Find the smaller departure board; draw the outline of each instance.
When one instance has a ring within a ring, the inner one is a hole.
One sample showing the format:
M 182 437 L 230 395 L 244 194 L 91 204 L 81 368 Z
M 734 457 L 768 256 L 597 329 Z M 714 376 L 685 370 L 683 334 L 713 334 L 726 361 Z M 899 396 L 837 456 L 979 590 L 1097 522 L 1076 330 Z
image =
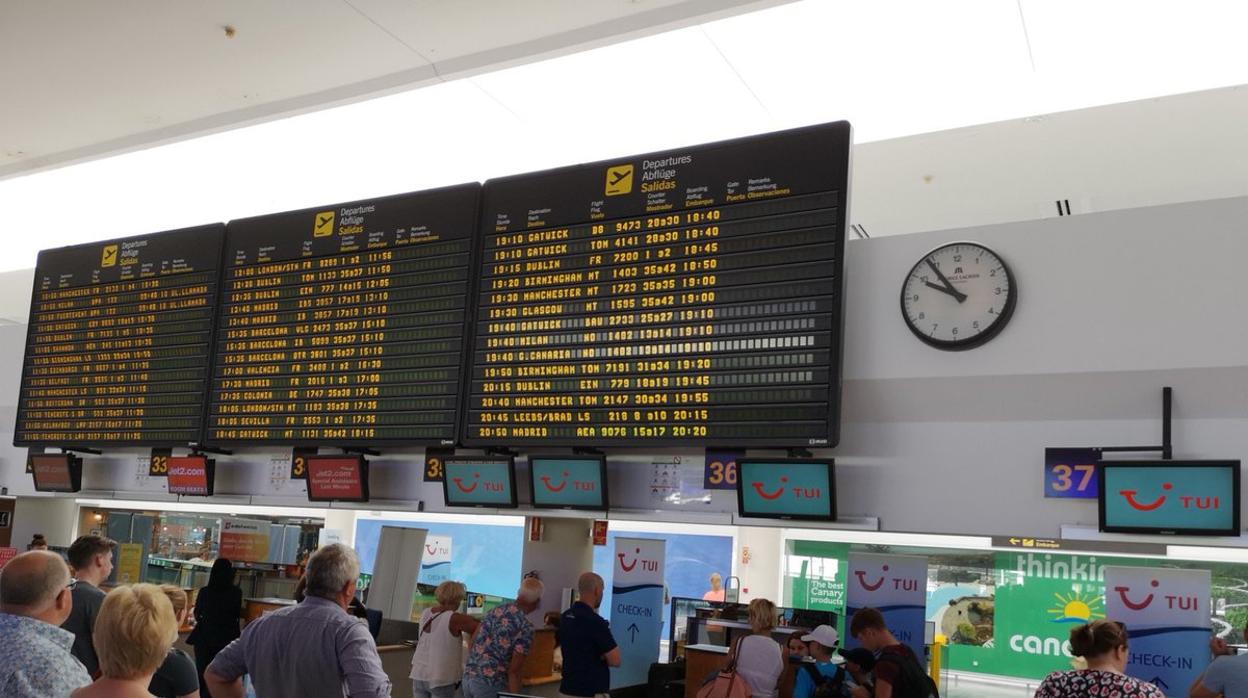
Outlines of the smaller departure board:
M 174 446 L 200 440 L 201 435 L 224 226 L 219 224 L 41 251 L 37 260 L 14 443 L 20 446 Z
M 835 446 L 839 436 L 844 231 L 848 198 L 850 124 L 841 122 L 487 181 L 482 198 L 482 253 L 463 444 L 467 445 L 583 445 Z
M 473 265 L 479 183 L 232 221 L 228 224 L 206 442 L 223 444 L 236 443 L 347 446 L 453 444 L 456 438 L 467 302 Z

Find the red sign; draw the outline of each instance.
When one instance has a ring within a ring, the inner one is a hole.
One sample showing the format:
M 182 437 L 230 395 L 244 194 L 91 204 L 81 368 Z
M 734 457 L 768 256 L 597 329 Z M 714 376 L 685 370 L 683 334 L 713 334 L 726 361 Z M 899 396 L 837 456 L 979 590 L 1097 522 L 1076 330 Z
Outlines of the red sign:
M 210 461 L 204 456 L 168 457 L 167 480 L 168 492 L 172 494 L 208 496 L 213 494 L 213 488 L 210 476 Z
M 308 473 L 307 481 L 309 501 L 367 501 L 366 463 L 362 457 L 307 456 Z
M 540 542 L 542 538 L 542 532 L 543 526 L 541 517 L 530 517 L 528 525 L 528 540 L 531 542 Z
M 4 566 L 18 554 L 18 549 L 11 547 L 0 547 L 0 569 L 3 569 Z
M 594 520 L 592 530 L 592 537 L 593 545 L 598 546 L 605 546 L 607 543 L 608 527 L 608 521 L 604 520 Z
M 72 456 L 65 454 L 37 454 L 31 456 L 36 491 L 55 492 L 76 492 L 71 471 L 70 460 Z

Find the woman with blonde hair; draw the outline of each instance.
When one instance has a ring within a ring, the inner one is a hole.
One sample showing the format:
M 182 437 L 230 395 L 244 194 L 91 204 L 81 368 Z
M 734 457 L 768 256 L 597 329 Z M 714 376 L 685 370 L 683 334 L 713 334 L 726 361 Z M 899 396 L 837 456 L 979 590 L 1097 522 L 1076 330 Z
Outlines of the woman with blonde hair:
M 722 577 L 718 572 L 714 572 L 709 576 L 710 590 L 704 593 L 703 600 L 714 602 L 725 602 L 725 591 L 722 585 Z
M 748 606 L 748 619 L 753 634 L 739 639 L 733 646 L 730 662 L 735 661 L 736 671 L 749 685 L 753 698 L 775 698 L 780 677 L 783 671 L 785 661 L 783 648 L 772 635 L 778 616 L 777 608 L 770 600 L 759 598 L 751 601 Z
M 436 605 L 424 611 L 420 619 L 420 631 L 412 662 L 410 677 L 413 683 L 413 697 L 418 698 L 451 698 L 462 677 L 464 665 L 463 646 L 465 634 L 470 639 L 480 623 L 470 616 L 457 612 L 466 595 L 465 584 L 454 581 L 443 581 L 435 590 Z
M 93 637 L 102 676 L 95 683 L 74 691 L 71 698 L 150 698 L 148 687 L 156 671 L 165 660 L 170 648 L 177 637 L 178 627 L 172 604 L 161 588 L 151 583 L 116 587 L 104 599 L 94 626 Z
M 158 698 L 199 698 L 200 690 L 198 673 L 194 660 L 186 653 L 179 649 L 170 647 L 164 661 L 157 670 L 148 688 L 149 692 Z M 171 602 L 179 629 L 184 625 L 189 611 L 187 592 L 179 586 L 168 584 L 161 584 L 160 589 Z

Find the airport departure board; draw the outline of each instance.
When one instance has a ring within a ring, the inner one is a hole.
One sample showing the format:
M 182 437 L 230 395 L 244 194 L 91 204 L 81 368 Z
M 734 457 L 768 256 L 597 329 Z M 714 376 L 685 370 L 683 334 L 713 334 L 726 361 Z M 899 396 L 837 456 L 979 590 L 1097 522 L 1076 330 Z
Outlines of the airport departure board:
M 839 417 L 844 235 L 848 194 L 850 124 L 842 122 L 488 181 L 482 197 L 483 244 L 463 443 L 467 445 L 643 446 L 661 444 L 732 446 L 835 446 L 839 437 Z
M 211 339 L 224 228 L 220 224 L 41 251 L 37 261 L 14 444 L 21 446 L 183 446 L 201 438 Z
M 449 444 L 455 442 L 464 342 L 466 305 L 469 297 L 480 184 L 474 184 L 232 221 L 228 224 L 206 442 L 217 444 L 243 443 L 340 446 Z

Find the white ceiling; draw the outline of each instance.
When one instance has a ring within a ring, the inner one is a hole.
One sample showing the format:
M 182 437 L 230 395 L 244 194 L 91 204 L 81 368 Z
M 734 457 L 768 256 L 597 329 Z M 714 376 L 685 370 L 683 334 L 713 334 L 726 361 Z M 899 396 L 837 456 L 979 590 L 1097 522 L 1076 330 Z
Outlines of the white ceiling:
M 0 195 L 5 224 L 0 270 L 29 269 L 39 249 L 462 182 L 832 120 L 850 119 L 860 147 L 854 216 L 877 235 L 1039 216 L 1041 204 L 1082 194 L 1130 205 L 1172 202 L 1175 190 L 1187 198 L 1248 194 L 1242 127 L 1248 92 L 1175 102 L 1146 114 L 1132 104 L 1091 117 L 1040 119 L 1039 115 L 1248 83 L 1248 45 L 1237 34 L 1248 22 L 1248 3 L 1209 0 L 803 0 L 793 3 L 695 0 L 555 0 L 448 2 L 385 0 L 228 1 L 203 3 L 133 0 L 123 2 L 0 0 L 0 178 Z M 950 131 L 939 137 L 915 135 L 1008 120 L 1041 127 Z M 116 150 L 129 152 L 68 167 L 47 166 Z M 1150 165 L 1187 177 L 1183 181 L 1145 176 Z M 233 40 L 219 29 L 227 21 L 238 28 Z M 444 79 L 427 77 L 430 59 Z M 2 150 L 24 150 L 5 161 Z
M 141 147 L 437 82 L 737 12 L 776 4 L 785 0 L 343 0 L 216 0 L 209 2 L 146 0 L 103 2 L 96 0 L 4 0 L 0 5 L 0 99 L 0 177 Z

